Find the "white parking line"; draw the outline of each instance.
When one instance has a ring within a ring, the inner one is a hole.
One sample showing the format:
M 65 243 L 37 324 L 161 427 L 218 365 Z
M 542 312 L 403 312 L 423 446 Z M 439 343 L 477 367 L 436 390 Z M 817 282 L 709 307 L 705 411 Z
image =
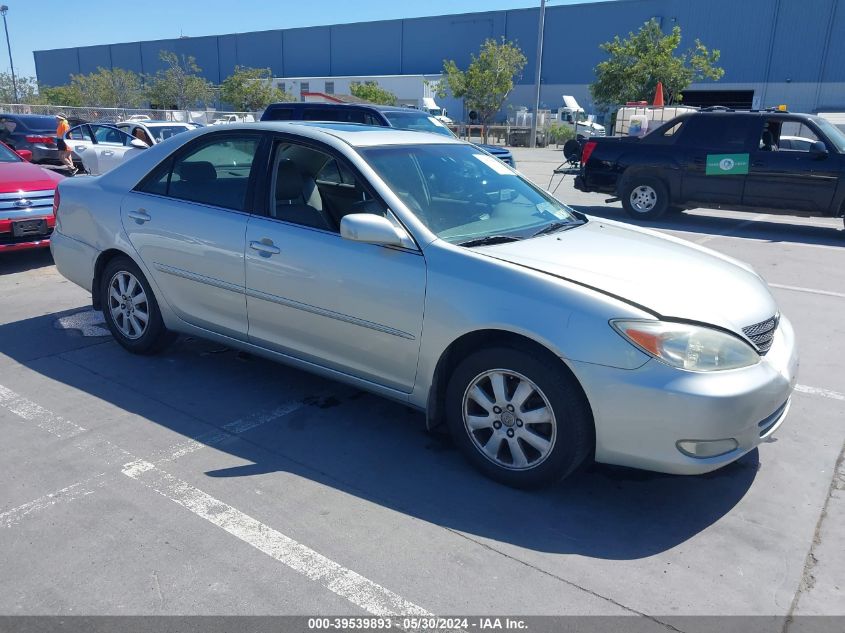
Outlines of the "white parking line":
M 771 287 L 794 291 L 833 297 L 845 298 L 845 293 L 802 287 L 773 283 L 767 283 Z
M 94 493 L 95 489 L 103 486 L 106 482 L 102 479 L 106 473 L 100 473 L 94 476 L 38 498 L 15 508 L 0 513 L 0 527 L 8 528 L 17 524 L 28 515 L 61 502 L 65 503 Z
M 86 431 L 86 429 L 55 414 L 32 401 L 27 399 L 0 384 L 0 405 L 25 420 L 33 422 L 40 428 L 60 438 L 72 437 Z
M 173 476 L 144 460 L 138 460 L 124 465 L 123 474 L 140 482 L 151 489 L 299 573 L 316 582 L 371 614 L 379 616 L 412 615 L 431 616 L 426 610 L 353 571 L 348 569 L 184 481 Z
M 841 401 L 845 401 L 845 395 L 836 391 L 799 384 L 793 389 L 797 392 Z

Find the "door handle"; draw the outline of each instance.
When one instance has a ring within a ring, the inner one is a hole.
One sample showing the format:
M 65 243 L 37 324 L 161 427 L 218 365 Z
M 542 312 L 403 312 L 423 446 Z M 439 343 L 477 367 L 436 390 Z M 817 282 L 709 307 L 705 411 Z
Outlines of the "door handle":
M 136 211 L 131 211 L 127 213 L 128 217 L 135 220 L 138 224 L 142 224 L 146 222 L 151 220 L 151 216 L 143 209 L 139 209 Z
M 751 164 L 752 167 L 764 167 L 765 165 L 765 163 L 761 161 L 753 161 Z
M 80 152 L 84 151 L 86 148 L 86 146 L 75 146 L 75 151 Z
M 250 248 L 262 254 L 267 256 L 280 253 L 280 249 L 274 245 L 268 238 L 265 238 L 261 241 L 250 241 Z
M 105 150 L 101 153 L 105 156 L 111 156 L 115 153 L 111 150 Z

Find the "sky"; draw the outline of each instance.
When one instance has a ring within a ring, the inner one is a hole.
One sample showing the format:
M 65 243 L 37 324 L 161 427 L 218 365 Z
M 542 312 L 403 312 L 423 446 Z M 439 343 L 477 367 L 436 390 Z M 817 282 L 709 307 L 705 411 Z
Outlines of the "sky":
M 8 8 L 7 19 L 15 70 L 20 76 L 36 76 L 32 51 L 92 45 L 193 36 L 213 35 L 273 29 L 428 16 L 540 6 L 539 0 L 494 0 L 472 1 L 450 0 L 419 0 L 412 2 L 400 0 L 184 0 L 143 0 L 123 4 L 112 0 L 3 0 Z M 0 72 L 10 71 L 7 51 L 0 47 Z M 578 3 L 588 0 L 547 0 L 547 6 Z

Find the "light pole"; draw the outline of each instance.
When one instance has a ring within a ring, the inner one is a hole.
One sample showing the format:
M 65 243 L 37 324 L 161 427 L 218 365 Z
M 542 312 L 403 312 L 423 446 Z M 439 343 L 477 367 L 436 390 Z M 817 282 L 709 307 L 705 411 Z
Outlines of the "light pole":
M 13 103 L 17 103 L 18 97 L 16 82 L 16 78 L 12 58 L 11 48 L 8 31 L 7 20 L 6 15 L 8 11 L 8 5 L 0 5 L 0 14 L 2 14 L 3 19 L 10 65 L 13 88 Z
M 546 0 L 541 0 L 538 33 L 538 40 L 537 53 L 535 67 L 535 94 L 534 113 L 532 119 L 530 145 L 531 149 L 536 147 L 536 136 L 538 124 L 540 97 L 541 69 L 542 61 L 544 28 L 545 10 Z

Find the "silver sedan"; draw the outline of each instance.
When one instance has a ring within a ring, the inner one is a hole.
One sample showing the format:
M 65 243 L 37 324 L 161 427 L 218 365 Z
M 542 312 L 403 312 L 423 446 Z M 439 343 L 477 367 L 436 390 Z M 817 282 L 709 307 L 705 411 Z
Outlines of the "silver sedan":
M 587 460 L 682 474 L 704 473 L 732 462 L 771 436 L 786 418 L 798 364 L 793 328 L 776 304 L 765 282 L 748 266 L 707 249 L 646 230 L 578 214 L 478 147 L 437 135 L 345 124 L 263 123 L 200 129 L 172 137 L 97 179 L 69 179 L 59 184 L 52 250 L 60 273 L 91 292 L 117 342 L 132 353 L 147 354 L 161 350 L 178 333 L 204 337 L 348 383 L 424 410 L 429 428 L 445 424 L 468 459 L 487 475 L 510 485 L 531 486 L 564 478 Z

